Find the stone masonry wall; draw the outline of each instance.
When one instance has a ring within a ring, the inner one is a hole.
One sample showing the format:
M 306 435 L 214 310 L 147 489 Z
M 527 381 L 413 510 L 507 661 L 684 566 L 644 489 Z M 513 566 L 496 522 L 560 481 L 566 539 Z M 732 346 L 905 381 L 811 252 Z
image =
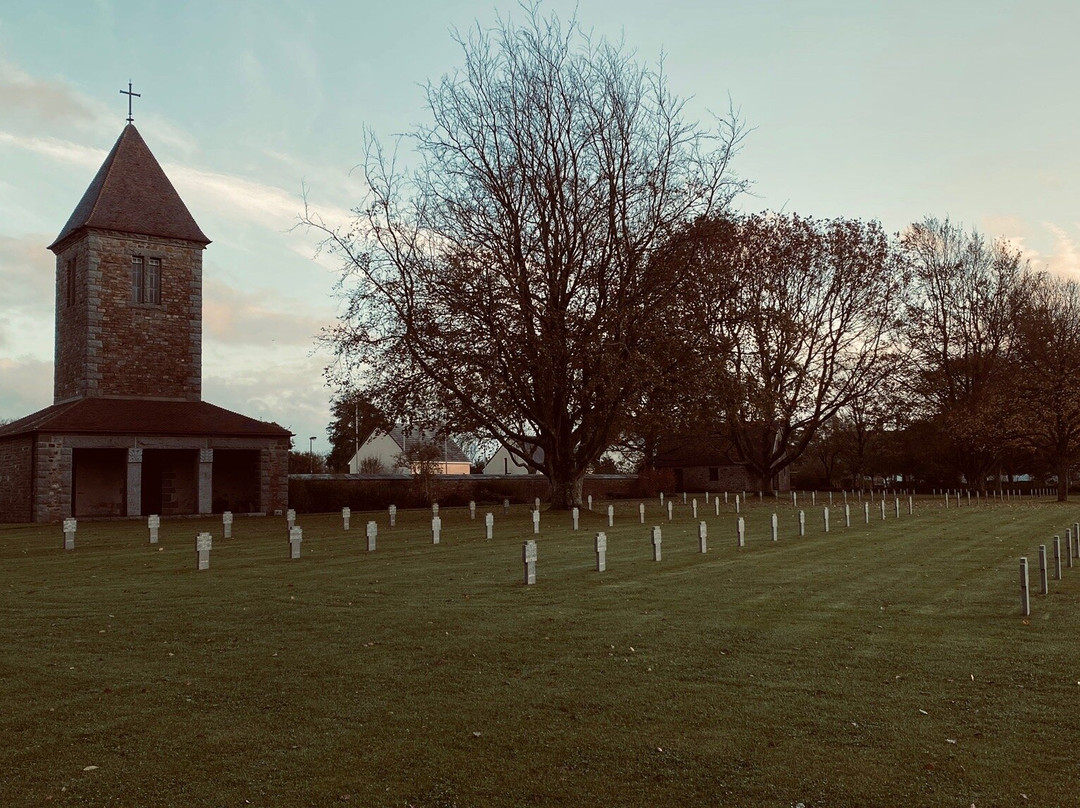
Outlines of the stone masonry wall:
M 80 396 L 118 396 L 201 400 L 202 246 L 188 242 L 91 230 L 57 254 L 57 287 L 55 401 Z M 132 256 L 161 259 L 160 304 L 132 303 Z M 77 259 L 75 305 L 67 306 L 66 273 L 69 258 Z
M 260 501 L 262 511 L 268 515 L 272 515 L 279 510 L 283 512 L 289 507 L 288 438 L 274 440 L 273 445 L 260 451 Z
M 57 522 L 72 514 L 71 494 L 72 490 L 72 449 L 64 445 L 63 436 L 39 434 L 33 449 L 35 457 L 34 473 L 33 522 Z
M 32 522 L 32 440 L 30 436 L 20 436 L 16 438 L 0 441 L 0 522 Z

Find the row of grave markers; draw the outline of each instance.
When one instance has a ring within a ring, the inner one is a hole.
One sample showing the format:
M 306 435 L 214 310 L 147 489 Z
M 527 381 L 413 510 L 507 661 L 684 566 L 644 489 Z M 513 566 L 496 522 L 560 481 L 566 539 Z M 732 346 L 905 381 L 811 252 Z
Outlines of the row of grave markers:
M 1074 559 L 1080 559 L 1080 522 L 1075 522 L 1072 527 L 1065 530 L 1066 544 L 1064 551 L 1068 568 L 1074 567 Z M 1022 615 L 1026 617 L 1031 614 L 1029 584 L 1028 561 L 1027 557 L 1020 557 L 1020 594 Z M 1049 594 L 1048 562 L 1046 545 L 1038 545 L 1040 594 L 1045 595 Z M 1053 540 L 1054 568 L 1054 580 L 1062 580 L 1062 547 L 1060 535 L 1054 535 Z

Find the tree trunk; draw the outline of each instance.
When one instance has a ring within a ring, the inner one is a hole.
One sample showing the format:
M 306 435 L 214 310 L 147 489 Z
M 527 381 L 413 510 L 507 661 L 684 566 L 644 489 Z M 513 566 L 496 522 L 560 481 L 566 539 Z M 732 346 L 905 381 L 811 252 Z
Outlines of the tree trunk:
M 583 488 L 584 472 L 578 472 L 565 475 L 555 474 L 548 475 L 551 488 L 551 509 L 556 510 L 569 510 L 575 507 L 581 507 L 583 503 Z
M 1068 502 L 1069 480 L 1069 462 L 1062 458 L 1058 463 L 1058 485 L 1057 502 Z

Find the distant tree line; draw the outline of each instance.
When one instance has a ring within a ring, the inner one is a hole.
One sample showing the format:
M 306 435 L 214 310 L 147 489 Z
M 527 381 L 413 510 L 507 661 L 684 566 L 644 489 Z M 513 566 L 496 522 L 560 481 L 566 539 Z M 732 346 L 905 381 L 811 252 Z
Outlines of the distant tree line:
M 333 230 L 310 214 L 306 224 L 322 231 L 324 249 L 341 259 L 343 315 L 323 336 L 337 357 L 327 376 L 342 391 L 331 427 L 331 468 L 340 466 L 373 424 L 396 422 L 437 425 L 480 442 L 501 442 L 525 465 L 549 477 L 556 507 L 580 506 L 583 476 L 610 452 L 639 469 L 650 469 L 664 435 L 724 433 L 767 486 L 796 462 L 805 470 L 817 463 L 826 482 L 861 481 L 887 467 L 894 473 L 983 487 L 1004 469 L 1048 468 L 1067 481 L 1080 435 L 1080 405 L 1068 387 L 1080 358 L 1080 302 L 1076 285 L 1033 270 L 1015 249 L 949 222 L 928 219 L 890 237 L 877 222 L 771 213 L 735 215 L 730 203 L 747 185 L 730 167 L 745 132 L 734 110 L 705 128 L 685 120 L 683 101 L 669 91 L 661 67 L 643 67 L 622 47 L 597 40 L 531 7 L 522 26 L 503 20 L 495 29 L 458 37 L 465 64 L 426 89 L 432 121 L 405 136 L 418 164 L 410 170 L 368 132 L 363 167 L 368 190 L 351 227 Z

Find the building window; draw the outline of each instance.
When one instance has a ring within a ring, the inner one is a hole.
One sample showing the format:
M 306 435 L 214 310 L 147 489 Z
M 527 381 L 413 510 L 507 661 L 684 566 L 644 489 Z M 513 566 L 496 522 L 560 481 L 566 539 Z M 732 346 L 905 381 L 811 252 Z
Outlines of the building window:
M 132 303 L 160 304 L 160 296 L 161 262 L 159 258 L 146 258 L 139 256 L 132 256 Z
M 76 260 L 73 258 L 67 261 L 66 270 L 66 305 L 70 307 L 75 303 L 75 287 L 76 265 Z
M 717 482 L 719 479 L 719 471 L 718 467 L 709 467 L 709 481 L 713 482 Z

